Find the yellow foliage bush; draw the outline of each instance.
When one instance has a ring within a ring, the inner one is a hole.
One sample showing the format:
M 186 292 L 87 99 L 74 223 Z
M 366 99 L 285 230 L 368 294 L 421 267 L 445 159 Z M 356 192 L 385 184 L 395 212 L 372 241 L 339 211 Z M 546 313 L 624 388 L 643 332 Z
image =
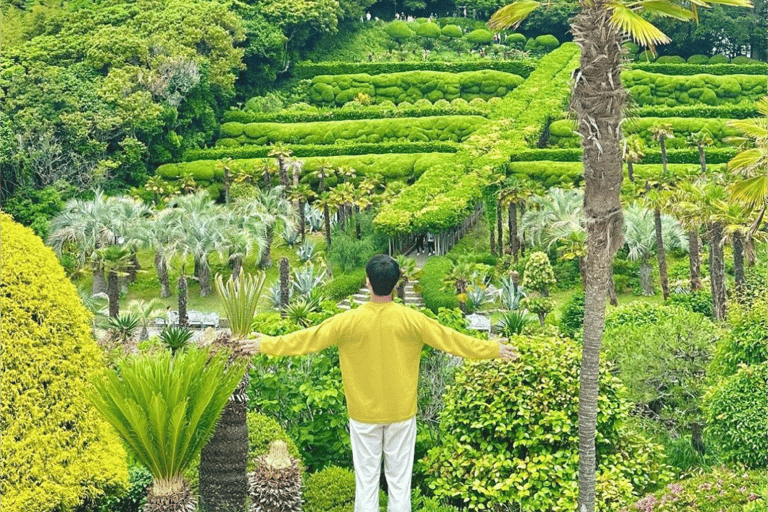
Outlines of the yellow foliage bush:
M 2 440 L 2 457 L 0 464 L 3 512 L 46 512 L 72 509 L 84 500 L 126 488 L 128 479 L 125 452 L 108 424 L 103 421 L 86 397 L 89 379 L 104 368 L 103 355 L 90 334 L 90 315 L 82 304 L 73 285 L 67 278 L 53 251 L 28 229 L 16 223 L 7 214 L 2 214 L 0 225 L 2 236 L 2 265 L 0 269 L 2 322 L 2 379 L 0 383 Z

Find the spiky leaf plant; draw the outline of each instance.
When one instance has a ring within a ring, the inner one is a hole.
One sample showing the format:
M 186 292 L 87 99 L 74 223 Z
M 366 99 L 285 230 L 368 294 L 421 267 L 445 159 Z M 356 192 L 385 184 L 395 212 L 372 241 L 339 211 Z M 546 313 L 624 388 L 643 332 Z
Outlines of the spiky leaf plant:
M 298 461 L 289 455 L 287 445 L 284 441 L 276 440 L 271 443 L 269 454 L 260 456 L 256 459 L 256 468 L 249 476 L 250 485 L 251 505 L 250 512 L 296 512 L 301 510 L 302 501 L 301 494 L 301 473 Z
M 167 348 L 171 349 L 172 353 L 176 353 L 177 351 L 186 347 L 192 337 L 192 332 L 187 327 L 176 325 L 169 325 L 162 330 L 159 337 L 162 342 Z
M 217 274 L 215 279 L 216 287 L 229 321 L 230 329 L 235 337 L 247 336 L 251 330 L 251 324 L 255 315 L 265 280 L 265 272 L 259 272 L 254 275 L 242 273 L 235 279 L 229 279 L 225 284 L 221 275 Z
M 189 485 L 182 477 L 183 472 L 196 457 L 213 432 L 221 412 L 245 371 L 244 364 L 227 364 L 227 355 L 224 351 L 210 357 L 208 350 L 190 349 L 174 356 L 169 352 L 162 354 L 140 355 L 121 362 L 117 369 L 94 381 L 94 389 L 89 398 L 107 421 L 111 423 L 136 460 L 146 466 L 153 475 L 154 482 L 149 494 L 145 512 L 171 512 L 194 511 L 195 504 Z

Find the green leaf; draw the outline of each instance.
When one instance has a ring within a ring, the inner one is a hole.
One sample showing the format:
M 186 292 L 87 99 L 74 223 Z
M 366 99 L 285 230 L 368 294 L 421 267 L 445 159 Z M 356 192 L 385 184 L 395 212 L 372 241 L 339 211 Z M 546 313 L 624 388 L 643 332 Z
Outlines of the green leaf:
M 646 20 L 626 5 L 617 1 L 613 1 L 607 5 L 612 11 L 610 23 L 619 30 L 629 35 L 639 44 L 643 46 L 652 48 L 660 44 L 665 44 L 670 41 L 669 37 L 651 23 Z
M 520 23 L 526 19 L 529 14 L 540 6 L 540 3 L 534 0 L 523 0 L 513 3 L 502 8 L 495 12 L 486 25 L 493 30 L 503 30 L 509 28 L 516 28 Z

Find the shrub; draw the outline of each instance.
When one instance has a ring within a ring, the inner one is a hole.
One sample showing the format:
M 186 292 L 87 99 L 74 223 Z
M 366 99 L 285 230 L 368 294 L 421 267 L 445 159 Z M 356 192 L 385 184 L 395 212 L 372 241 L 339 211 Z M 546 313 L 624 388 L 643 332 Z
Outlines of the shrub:
M 452 266 L 451 260 L 443 256 L 435 256 L 428 259 L 422 270 L 422 276 L 419 282 L 421 289 L 421 294 L 426 306 L 436 314 L 440 308 L 454 309 L 458 307 L 458 300 L 454 293 L 443 290 L 443 277 L 449 273 Z
M 734 375 L 742 364 L 750 366 L 764 363 L 768 358 L 768 322 L 766 318 L 766 304 L 763 299 L 748 307 L 743 306 L 736 303 L 731 304 L 728 314 L 727 329 L 726 333 L 716 347 L 710 371 L 713 375 L 726 376 Z
M 682 64 L 687 62 L 683 57 L 666 55 L 667 56 L 662 56 L 657 59 L 656 62 L 662 64 Z
M 147 493 L 148 487 L 154 482 L 151 474 L 143 465 L 137 464 L 129 467 L 128 472 L 128 476 L 129 486 L 126 492 L 118 495 L 108 495 L 96 501 L 93 508 L 101 512 L 142 512 L 147 499 Z M 80 512 L 79 508 L 76 512 Z
M 390 38 L 401 43 L 408 39 L 413 37 L 413 32 L 407 23 L 403 21 L 393 21 L 387 25 L 386 30 L 387 33 Z
M 574 337 L 583 329 L 584 305 L 584 293 L 580 292 L 573 295 L 563 308 L 560 323 L 561 331 L 568 336 Z
M 689 293 L 674 293 L 670 295 L 668 304 L 680 306 L 690 311 L 698 313 L 710 318 L 712 317 L 712 300 L 711 293 L 707 290 L 698 290 L 697 292 Z
M 710 56 L 708 63 L 709 64 L 722 64 L 729 63 L 730 61 L 727 56 L 721 55 L 715 55 L 711 57 Z
M 622 45 L 627 51 L 627 52 L 631 57 L 639 52 L 640 48 L 637 44 L 631 41 L 628 41 Z
M 700 65 L 707 64 L 709 60 L 709 56 L 698 54 L 696 54 L 691 56 L 687 59 L 687 63 L 692 64 L 696 64 Z
M 518 33 L 512 33 L 507 36 L 506 44 L 517 49 L 521 50 L 524 48 L 526 41 L 525 35 Z
M 636 55 L 635 60 L 638 62 L 653 62 L 656 58 L 655 52 L 648 50 L 644 50 Z
M 248 466 L 248 471 L 251 472 L 255 467 L 255 459 L 259 456 L 269 453 L 270 444 L 276 440 L 284 441 L 288 447 L 288 451 L 291 457 L 300 461 L 301 457 L 298 449 L 295 443 L 275 419 L 271 417 L 255 411 L 249 411 L 247 414 L 247 420 L 249 443 Z
M 29 230 L 12 221 L 8 215 L 2 214 L 0 221 L 3 238 L 1 277 L 2 291 L 0 302 L 4 319 L 1 326 L 3 345 L 2 353 L 3 377 L 1 382 L 3 454 L 1 462 L 3 511 L 12 512 L 48 512 L 55 509 L 72 509 L 86 497 L 95 498 L 105 493 L 118 494 L 127 487 L 128 479 L 125 451 L 111 429 L 86 398 L 90 379 L 104 372 L 105 361 L 91 334 L 91 316 L 82 304 L 74 286 L 67 278 L 53 251 Z
M 768 458 L 768 443 L 766 437 L 766 401 L 768 373 L 768 363 L 764 362 L 750 366 L 743 366 L 733 375 L 723 379 L 706 394 L 705 405 L 707 423 L 704 431 L 706 439 L 712 442 L 723 460 L 730 463 L 740 463 L 752 468 L 765 468 Z
M 668 485 L 664 488 L 635 502 L 631 509 L 650 512 L 660 511 L 669 512 L 687 512 L 694 510 L 701 512 L 763 512 L 766 508 L 765 488 L 767 483 L 765 471 L 744 471 L 739 469 L 721 467 Z
M 315 62 L 305 61 L 297 63 L 293 69 L 294 77 L 302 79 L 312 78 L 318 75 L 368 74 L 373 75 L 411 71 L 437 71 L 454 73 L 483 70 L 487 69 L 506 72 L 527 77 L 536 67 L 532 59 L 497 61 L 485 60 L 439 61 L 390 61 L 368 62 Z M 461 38 L 463 34 L 459 31 L 457 38 Z
M 540 35 L 535 38 L 536 46 L 543 49 L 547 52 L 551 51 L 557 48 L 560 44 L 560 43 L 555 36 L 547 34 L 543 35 Z
M 435 23 L 427 22 L 419 25 L 416 29 L 416 33 L 417 35 L 431 39 L 438 39 L 441 35 L 441 30 L 439 26 Z
M 305 501 L 304 508 L 305 512 L 353 512 L 354 508 L 355 488 L 355 475 L 353 471 L 341 467 L 330 466 L 307 477 L 304 486 L 303 497 Z
M 461 38 L 463 35 L 461 28 L 455 25 L 445 25 L 441 30 L 441 35 L 451 39 Z
M 479 45 L 490 44 L 493 40 L 493 35 L 490 31 L 483 29 L 476 29 L 466 34 L 465 37 L 468 42 L 472 44 Z
M 710 105 L 748 101 L 756 101 L 766 94 L 766 84 L 763 76 L 753 75 L 738 75 L 720 76 L 707 74 L 687 75 L 682 76 L 651 73 L 635 69 L 622 72 L 622 81 L 638 105 L 659 104 L 670 106 L 704 103 Z
M 751 64 L 755 63 L 760 62 L 760 61 L 744 56 L 737 56 L 737 57 L 732 58 L 731 63 L 739 65 L 746 64 Z
M 344 273 L 336 277 L 325 284 L 323 289 L 326 296 L 336 301 L 340 301 L 357 292 L 364 286 L 366 274 L 364 269 L 358 269 L 354 271 Z
M 738 65 L 730 63 L 702 64 L 660 64 L 653 62 L 637 62 L 632 65 L 632 69 L 668 75 L 695 75 L 699 74 L 722 75 L 765 75 L 768 68 L 768 64 L 764 62 Z
M 711 358 L 713 348 L 721 335 L 715 324 L 701 315 L 678 307 L 658 305 L 650 307 L 639 307 L 635 312 L 636 303 L 618 307 L 610 313 L 612 326 L 605 329 L 603 347 L 606 360 L 614 365 L 619 376 L 628 389 L 627 397 L 645 412 L 673 427 L 687 429 L 691 423 L 699 423 L 702 418 L 700 399 L 704 392 L 704 377 Z M 626 320 L 620 324 L 615 323 L 620 316 Z
M 545 510 L 555 512 L 575 509 L 577 494 L 578 413 L 574 390 L 578 389 L 580 348 L 574 340 L 552 337 L 513 337 L 511 342 L 519 348 L 521 357 L 515 362 L 484 361 L 464 364 L 457 371 L 454 385 L 447 390 L 440 427 L 442 443 L 430 451 L 426 461 L 431 477 L 430 486 L 438 498 L 444 498 L 473 510 L 490 509 L 500 503 L 519 504 L 520 510 Z M 598 405 L 597 472 L 597 497 L 599 510 L 615 508 L 635 492 L 651 486 L 660 473 L 658 448 L 641 438 L 629 435 L 620 425 L 629 415 L 630 405 L 621 397 L 622 385 L 603 368 L 601 372 L 601 399 Z

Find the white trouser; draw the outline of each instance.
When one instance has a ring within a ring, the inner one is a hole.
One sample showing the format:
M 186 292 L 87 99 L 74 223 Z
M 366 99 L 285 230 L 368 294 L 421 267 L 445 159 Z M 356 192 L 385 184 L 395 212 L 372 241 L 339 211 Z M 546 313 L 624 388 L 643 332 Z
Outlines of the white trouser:
M 375 424 L 363 423 L 350 419 L 350 433 L 356 481 L 355 512 L 379 512 L 379 485 L 382 449 L 385 457 L 385 474 L 389 491 L 388 498 L 388 512 L 411 512 L 410 493 L 416 434 L 416 417 L 401 422 L 386 424 Z

